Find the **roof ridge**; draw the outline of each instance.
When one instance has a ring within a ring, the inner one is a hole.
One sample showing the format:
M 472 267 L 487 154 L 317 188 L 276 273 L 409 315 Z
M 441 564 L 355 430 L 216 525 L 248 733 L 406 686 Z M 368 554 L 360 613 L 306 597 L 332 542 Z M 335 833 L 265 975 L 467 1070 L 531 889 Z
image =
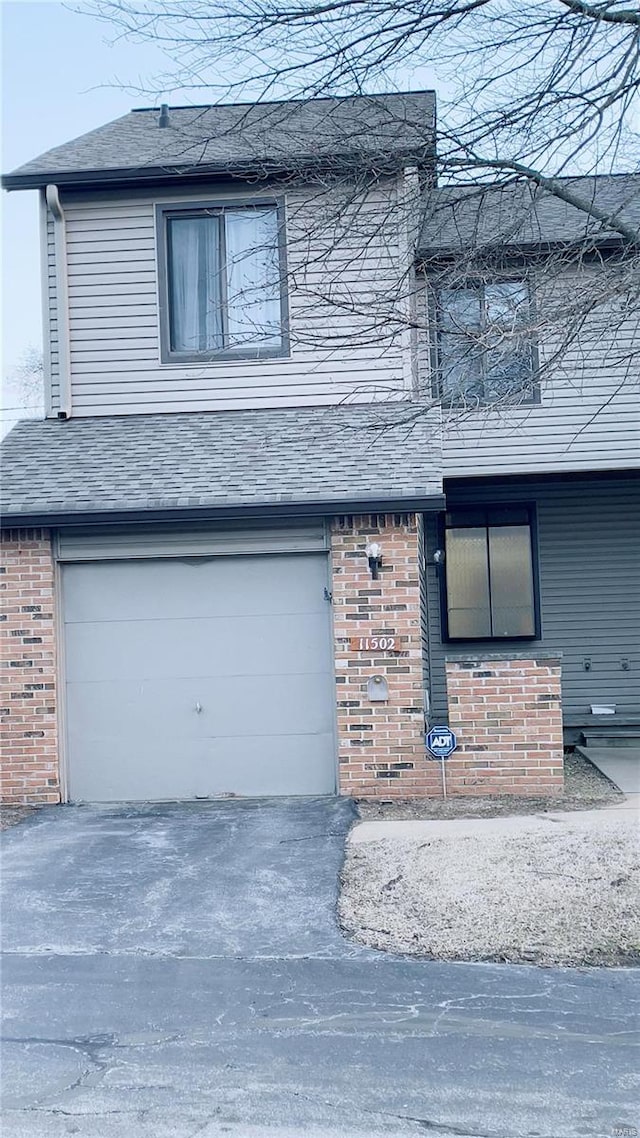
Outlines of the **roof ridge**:
M 249 100 L 241 102 L 227 102 L 196 104 L 166 104 L 169 110 L 198 110 L 223 108 L 227 109 L 236 108 L 299 105 L 307 106 L 314 103 L 327 102 L 343 102 L 349 100 L 358 100 L 383 99 L 416 95 L 436 95 L 436 88 L 420 88 L 407 91 L 400 91 L 365 93 L 342 95 L 322 95 L 291 99 Z M 150 107 L 133 107 L 128 113 L 158 113 L 162 104 Z

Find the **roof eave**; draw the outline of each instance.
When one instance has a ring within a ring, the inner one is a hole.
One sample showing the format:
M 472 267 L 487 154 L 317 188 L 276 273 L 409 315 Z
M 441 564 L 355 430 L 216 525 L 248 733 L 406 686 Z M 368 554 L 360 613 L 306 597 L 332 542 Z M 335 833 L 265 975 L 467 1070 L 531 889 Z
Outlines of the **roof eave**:
M 586 234 L 581 237 L 570 240 L 541 240 L 513 243 L 500 243 L 479 246 L 473 250 L 474 254 L 494 257 L 500 255 L 514 256 L 556 252 L 584 252 L 586 241 L 591 249 L 621 249 L 629 245 L 622 235 L 606 235 L 600 236 Z M 465 246 L 449 246 L 438 248 L 417 248 L 416 253 L 416 262 L 422 266 L 439 261 L 451 261 L 463 255 L 468 258 L 470 252 L 469 247 Z
M 142 183 L 174 182 L 178 179 L 209 180 L 213 177 L 230 179 L 249 175 L 266 177 L 289 174 L 301 168 L 324 170 L 331 169 L 342 164 L 391 172 L 406 166 L 433 164 L 435 152 L 426 153 L 422 150 L 393 155 L 374 152 L 367 154 L 339 152 L 329 156 L 296 156 L 294 161 L 268 159 L 246 159 L 241 162 L 209 163 L 195 167 L 173 165 L 76 171 L 72 170 L 44 171 L 22 174 L 16 172 L 1 176 L 0 183 L 7 190 L 40 189 L 50 184 L 79 189 Z
M 326 499 L 314 501 L 277 501 L 249 504 L 217 505 L 171 508 L 100 509 L 2 513 L 2 529 L 19 529 L 37 527 L 56 528 L 64 526 L 76 526 L 102 524 L 141 524 L 159 522 L 246 520 L 258 518 L 304 516 L 334 516 L 342 514 L 428 512 L 439 511 L 445 509 L 445 495 L 441 492 L 388 496 L 374 495 L 352 499 Z

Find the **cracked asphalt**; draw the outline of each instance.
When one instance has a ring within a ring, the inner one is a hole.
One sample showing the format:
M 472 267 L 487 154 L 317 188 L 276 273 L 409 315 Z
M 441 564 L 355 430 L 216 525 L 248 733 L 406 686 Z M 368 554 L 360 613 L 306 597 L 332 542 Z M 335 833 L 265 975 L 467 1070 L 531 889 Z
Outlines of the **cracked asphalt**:
M 376 1138 L 383 1135 L 457 1135 L 469 1138 L 607 1138 L 640 1130 L 639 1000 L 637 974 L 630 970 L 575 970 L 431 962 L 384 955 L 348 942 L 336 925 L 337 884 L 346 834 L 356 815 L 351 802 L 337 799 L 295 799 L 144 806 L 46 808 L 3 835 L 2 911 L 3 955 L 2 1132 L 9 1138 L 196 1138 Z

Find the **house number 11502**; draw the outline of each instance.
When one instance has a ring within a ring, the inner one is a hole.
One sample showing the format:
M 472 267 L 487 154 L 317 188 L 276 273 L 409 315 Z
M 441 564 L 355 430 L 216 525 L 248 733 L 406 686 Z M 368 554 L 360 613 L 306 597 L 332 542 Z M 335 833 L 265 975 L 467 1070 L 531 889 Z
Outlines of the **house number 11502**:
M 392 651 L 397 650 L 397 636 L 382 635 L 380 636 L 371 636 L 351 637 L 350 646 L 352 651 Z

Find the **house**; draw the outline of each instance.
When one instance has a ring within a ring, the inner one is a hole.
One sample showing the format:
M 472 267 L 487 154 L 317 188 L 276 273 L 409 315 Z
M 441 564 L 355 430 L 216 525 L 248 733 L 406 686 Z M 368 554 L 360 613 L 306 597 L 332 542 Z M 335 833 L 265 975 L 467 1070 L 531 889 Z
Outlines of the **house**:
M 42 232 L 46 418 L 14 427 L 5 444 L 2 499 L 5 599 L 4 795 L 8 800 L 37 802 L 177 799 L 226 795 L 438 795 L 445 776 L 450 794 L 553 793 L 561 791 L 563 744 L 600 725 L 640 728 L 639 466 L 638 363 L 637 231 L 640 226 L 640 177 L 563 180 L 559 196 L 513 184 L 439 189 L 435 185 L 434 94 L 422 93 L 251 105 L 138 110 L 35 159 L 3 179 L 7 190 L 38 189 Z M 443 769 L 425 749 L 425 727 L 449 722 L 459 745 Z

